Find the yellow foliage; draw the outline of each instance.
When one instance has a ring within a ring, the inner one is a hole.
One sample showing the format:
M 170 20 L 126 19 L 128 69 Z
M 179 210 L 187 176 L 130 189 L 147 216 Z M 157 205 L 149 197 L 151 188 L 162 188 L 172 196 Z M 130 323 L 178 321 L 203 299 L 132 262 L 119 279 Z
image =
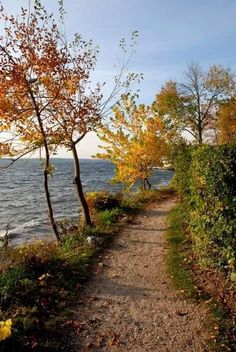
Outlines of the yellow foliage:
M 218 119 L 217 124 L 219 136 L 218 135 L 219 143 L 232 143 L 236 141 L 236 98 L 232 98 L 230 101 L 221 106 L 221 107 L 218 113 Z
M 13 149 L 11 144 L 9 143 L 1 143 L 0 141 L 0 158 L 8 156 L 9 157 L 13 156 L 14 154 L 14 149 Z
M 10 335 L 11 337 L 11 333 L 12 321 L 13 320 L 9 319 L 4 322 L 5 321 L 0 321 L 0 341 L 2 341 L 9 337 Z
M 100 132 L 100 137 L 106 144 L 104 153 L 95 155 L 100 158 L 111 160 L 115 164 L 116 172 L 113 182 L 122 182 L 128 185 L 132 185 L 138 179 L 144 180 L 151 175 L 154 166 L 161 165 L 167 154 L 167 144 L 169 136 L 165 130 L 165 126 L 162 120 L 155 112 L 152 107 L 143 105 L 136 106 L 135 102 L 133 97 L 127 95 L 122 97 L 122 102 L 114 107 L 113 111 L 113 115 L 110 119 L 109 123 L 101 127 Z

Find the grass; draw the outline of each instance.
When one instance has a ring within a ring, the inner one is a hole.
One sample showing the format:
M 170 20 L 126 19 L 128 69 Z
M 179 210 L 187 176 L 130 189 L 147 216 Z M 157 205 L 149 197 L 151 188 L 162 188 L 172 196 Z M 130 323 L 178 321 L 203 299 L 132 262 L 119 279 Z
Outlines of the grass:
M 190 243 L 187 238 L 184 230 L 182 224 L 181 218 L 182 216 L 180 207 L 177 206 L 169 213 L 168 218 L 168 223 L 169 227 L 167 233 L 167 238 L 169 245 L 169 249 L 167 259 L 166 258 L 168 270 L 173 281 L 175 287 L 191 297 L 195 297 L 197 292 L 193 282 L 193 279 L 191 271 L 188 265 L 188 256 L 187 254 L 190 247 Z
M 12 337 L 0 342 L 0 352 L 26 352 L 30 351 L 45 352 L 65 351 L 62 341 L 68 339 L 68 335 L 72 325 L 71 312 L 76 303 L 80 298 L 82 284 L 88 279 L 91 269 L 95 265 L 104 246 L 110 242 L 114 234 L 119 230 L 120 226 L 124 226 L 124 219 L 129 219 L 132 214 L 143 208 L 149 201 L 160 200 L 172 196 L 171 191 L 164 190 L 159 192 L 155 191 L 141 192 L 124 196 L 119 195 L 118 200 L 109 196 L 109 209 L 104 209 L 101 202 L 101 198 L 106 201 L 106 195 L 102 194 L 102 198 L 98 193 L 99 209 L 93 209 L 94 227 L 82 228 L 67 236 L 58 244 L 54 242 L 39 242 L 7 250 L 7 259 L 0 270 L 0 300 L 1 304 L 0 321 L 12 319 L 13 323 Z M 103 247 L 89 245 L 86 240 L 88 236 L 94 236 L 102 239 Z M 95 205 L 97 196 L 93 194 L 92 200 Z M 112 203 L 116 207 L 111 207 Z
M 99 213 L 96 218 L 97 222 L 97 223 L 106 225 L 110 225 L 109 226 L 115 223 L 116 223 L 117 219 L 124 214 L 121 208 L 115 208 L 110 210 L 105 210 Z
M 179 204 L 169 213 L 168 220 L 168 226 L 167 238 L 169 245 L 168 254 L 166 260 L 167 268 L 170 275 L 176 288 L 187 297 L 192 299 L 205 301 L 208 303 L 209 315 L 206 327 L 209 337 L 209 351 L 219 352 L 236 350 L 236 332 L 235 317 L 232 317 L 225 307 L 221 305 L 217 302 L 205 292 L 197 288 L 197 279 L 192 269 L 192 255 L 191 244 L 186 233 L 183 218 L 183 213 Z

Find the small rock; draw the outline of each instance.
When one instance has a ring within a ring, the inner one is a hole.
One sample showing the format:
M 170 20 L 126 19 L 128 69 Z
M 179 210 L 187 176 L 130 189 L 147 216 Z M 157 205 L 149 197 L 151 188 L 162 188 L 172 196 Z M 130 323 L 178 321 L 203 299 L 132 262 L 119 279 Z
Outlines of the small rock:
M 88 236 L 86 239 L 86 243 L 91 246 L 95 247 L 101 245 L 103 241 L 103 239 L 98 237 L 92 236 Z
M 183 316 L 188 315 L 188 312 L 177 311 L 176 314 L 179 316 Z

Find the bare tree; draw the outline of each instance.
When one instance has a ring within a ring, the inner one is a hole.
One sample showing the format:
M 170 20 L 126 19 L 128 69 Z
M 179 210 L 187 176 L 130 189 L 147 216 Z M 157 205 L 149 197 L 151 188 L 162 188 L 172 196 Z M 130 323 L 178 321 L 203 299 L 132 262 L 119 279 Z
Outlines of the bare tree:
M 196 142 L 200 144 L 203 143 L 204 133 L 208 130 L 212 128 L 215 121 L 215 116 L 220 102 L 226 99 L 234 92 L 235 86 L 234 77 L 230 70 L 219 65 L 212 65 L 207 72 L 204 72 L 198 64 L 191 63 L 188 67 L 184 74 L 184 79 L 182 83 L 178 83 L 170 81 L 166 83 L 159 94 L 157 94 L 156 103 L 156 108 L 160 110 L 161 114 L 168 116 L 176 123 L 180 130 L 185 131 L 191 134 Z

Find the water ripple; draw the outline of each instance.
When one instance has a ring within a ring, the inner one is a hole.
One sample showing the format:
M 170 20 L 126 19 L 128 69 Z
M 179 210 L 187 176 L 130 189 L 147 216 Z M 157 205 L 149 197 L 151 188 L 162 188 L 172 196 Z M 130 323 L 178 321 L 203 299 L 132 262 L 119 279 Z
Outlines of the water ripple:
M 35 238 L 47 238 L 52 235 L 48 223 L 46 202 L 43 187 L 43 176 L 41 162 L 36 159 L 22 159 L 11 167 L 5 171 L 0 173 L 0 194 L 1 198 L 0 215 L 0 233 L 4 234 L 6 225 L 9 224 L 9 228 L 10 240 L 12 244 L 18 244 L 22 242 L 26 242 Z M 53 177 L 50 181 L 50 189 L 56 220 L 67 218 L 76 220 L 79 216 L 80 210 L 80 206 L 74 190 L 73 179 L 73 161 L 70 159 L 54 159 L 53 164 L 57 167 Z M 107 190 L 115 192 L 121 190 L 121 185 L 110 185 L 109 180 L 113 177 L 114 167 L 110 162 L 99 160 L 81 160 L 81 177 L 85 191 L 92 191 Z M 156 188 L 168 184 L 173 175 L 173 171 L 166 171 L 156 170 L 151 181 Z M 0 167 L 7 161 L 5 160 L 0 160 Z

